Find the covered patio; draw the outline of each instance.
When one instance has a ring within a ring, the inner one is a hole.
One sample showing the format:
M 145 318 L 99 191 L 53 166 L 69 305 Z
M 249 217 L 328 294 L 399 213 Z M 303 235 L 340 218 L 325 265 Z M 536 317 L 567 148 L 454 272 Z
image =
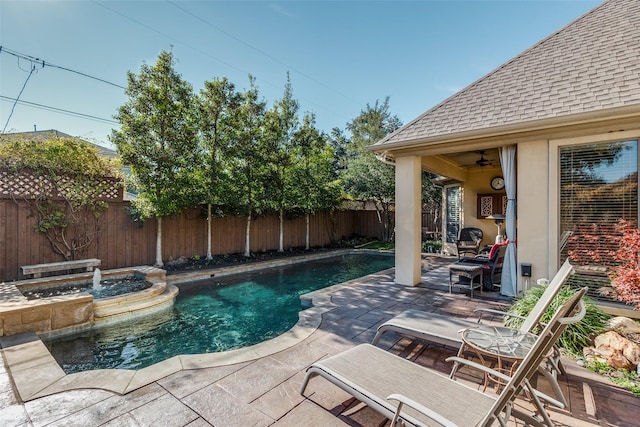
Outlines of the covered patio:
M 483 244 L 492 244 L 497 231 L 486 213 L 505 215 L 505 229 L 509 242 L 503 270 L 501 293 L 507 296 L 519 296 L 539 279 L 551 277 L 573 249 L 591 238 L 581 232 L 592 226 L 610 226 L 623 218 L 638 227 L 638 142 L 640 138 L 640 46 L 637 41 L 640 36 L 640 3 L 635 0 L 607 0 L 584 15 L 555 32 L 430 109 L 369 148 L 381 158 L 396 165 L 396 281 L 406 285 L 420 284 L 420 250 L 421 170 L 437 174 L 443 188 L 442 233 L 445 253 L 455 253 L 455 235 L 463 226 L 484 229 Z M 594 237 L 605 240 L 604 231 Z
M 284 350 L 236 363 L 232 361 L 215 366 L 185 368 L 151 382 L 123 395 L 90 386 L 64 391 L 24 402 L 15 394 L 11 377 L 0 362 L 0 424 L 4 426 L 43 426 L 47 425 L 82 426 L 248 426 L 381 426 L 390 424 L 386 419 L 321 378 L 314 378 L 307 389 L 306 398 L 298 394 L 304 372 L 309 364 L 364 342 L 372 342 L 378 325 L 406 309 L 415 308 L 475 320 L 473 309 L 477 307 L 504 308 L 510 303 L 495 292 L 469 299 L 468 291 L 460 290 L 448 293 L 448 265 L 456 259 L 452 257 L 425 256 L 421 261 L 419 286 L 405 286 L 395 283 L 393 269 L 364 277 L 320 292 L 331 304 L 330 309 L 323 313 L 319 327 L 305 339 Z M 560 378 L 562 388 L 570 403 L 568 410 L 549 409 L 552 419 L 559 425 L 582 426 L 619 426 L 634 425 L 640 412 L 640 400 L 607 380 L 576 365 L 574 361 L 564 358 L 568 373 Z M 404 339 L 392 333 L 387 333 L 380 345 L 401 356 L 447 374 L 451 367 L 443 359 L 455 353 L 455 349 Z M 480 387 L 481 377 L 468 370 L 463 372 L 461 380 L 475 387 Z M 499 323 L 499 318 L 484 317 L 487 323 Z M 548 392 L 541 379 L 536 387 Z M 527 401 L 519 400 L 518 404 L 526 406 Z M 109 375 L 116 382 L 117 376 Z

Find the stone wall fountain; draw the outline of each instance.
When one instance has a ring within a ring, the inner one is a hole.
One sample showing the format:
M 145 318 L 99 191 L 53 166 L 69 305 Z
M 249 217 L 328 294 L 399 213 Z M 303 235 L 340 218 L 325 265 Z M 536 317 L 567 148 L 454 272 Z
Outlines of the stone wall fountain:
M 110 323 L 114 323 L 165 309 L 172 306 L 179 289 L 173 285 L 167 285 L 165 270 L 147 266 L 135 267 L 101 271 L 97 269 L 91 272 L 24 280 L 4 284 L 0 284 L 0 336 L 4 336 L 27 332 L 54 334 L 66 334 L 88 329 Z

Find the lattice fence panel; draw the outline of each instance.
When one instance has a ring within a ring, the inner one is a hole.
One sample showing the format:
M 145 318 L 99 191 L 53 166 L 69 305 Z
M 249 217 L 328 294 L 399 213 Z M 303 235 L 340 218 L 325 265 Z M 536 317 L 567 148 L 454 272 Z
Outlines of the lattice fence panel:
M 38 176 L 28 171 L 24 171 L 17 175 L 4 171 L 0 171 L 0 198 L 9 198 L 13 197 L 26 198 L 34 198 L 42 196 L 53 198 L 61 198 L 67 195 L 69 191 L 77 185 L 76 181 L 71 177 L 63 177 L 59 179 L 56 186 L 46 177 Z M 93 193 L 100 188 L 100 192 L 96 195 L 96 199 L 112 201 L 117 201 L 122 199 L 122 186 L 120 181 L 114 178 L 103 177 L 92 182 L 85 184 L 79 191 L 87 193 Z

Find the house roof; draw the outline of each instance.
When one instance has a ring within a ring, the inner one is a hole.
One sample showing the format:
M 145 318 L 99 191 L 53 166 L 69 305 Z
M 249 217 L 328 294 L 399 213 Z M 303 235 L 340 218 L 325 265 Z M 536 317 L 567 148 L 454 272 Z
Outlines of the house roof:
M 428 111 L 375 144 L 372 149 L 392 148 L 396 144 L 425 141 L 470 132 L 480 132 L 501 127 L 534 123 L 546 120 L 631 106 L 640 106 L 640 0 L 607 0 L 581 17 L 541 41 Z
M 4 135 L 11 137 L 21 137 L 36 140 L 42 140 L 47 139 L 52 137 L 63 138 L 71 138 L 75 139 L 76 137 L 54 129 L 49 129 L 51 130 L 46 130 L 27 132 L 9 133 Z M 99 155 L 110 159 L 119 157 L 118 156 L 117 152 L 108 148 L 92 143 L 88 141 L 84 141 L 96 147 Z

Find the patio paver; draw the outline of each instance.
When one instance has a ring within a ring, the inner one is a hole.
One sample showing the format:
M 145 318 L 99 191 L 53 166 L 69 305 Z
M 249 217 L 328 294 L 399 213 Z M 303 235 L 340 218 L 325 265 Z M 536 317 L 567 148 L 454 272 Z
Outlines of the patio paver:
M 352 282 L 345 288 L 335 287 L 326 292 L 335 306 L 324 313 L 319 328 L 293 346 L 252 360 L 244 360 L 236 354 L 229 357 L 201 357 L 193 356 L 182 358 L 182 369 L 162 377 L 123 395 L 100 389 L 70 390 L 34 399 L 23 403 L 14 392 L 10 376 L 5 369 L 4 360 L 0 360 L 0 426 L 158 426 L 297 426 L 373 426 L 388 425 L 384 418 L 320 377 L 312 379 L 304 397 L 298 393 L 305 368 L 313 362 L 363 342 L 371 341 L 379 324 L 408 308 L 416 308 L 462 316 L 473 320 L 473 308 L 480 307 L 503 308 L 507 302 L 496 298 L 496 293 L 486 293 L 471 300 L 462 290 L 448 295 L 448 259 L 429 258 L 425 261 L 422 285 L 418 287 L 406 287 L 394 284 L 392 271 L 366 277 Z M 607 380 L 580 367 L 566 359 L 567 375 L 559 377 L 570 402 L 570 411 L 550 409 L 551 417 L 560 425 L 583 426 L 635 426 L 640 416 L 640 400 Z M 455 353 L 454 349 L 412 340 L 388 332 L 379 345 L 418 363 L 448 373 L 450 365 L 443 359 Z M 462 380 L 477 385 L 480 377 L 470 372 L 461 372 Z M 486 316 L 483 321 L 499 323 L 499 316 Z M 251 349 L 252 354 L 263 354 L 261 349 Z M 518 401 L 519 405 L 527 407 L 527 401 Z M 593 394 L 593 401 L 584 400 Z M 544 391 L 545 384 L 537 384 Z

